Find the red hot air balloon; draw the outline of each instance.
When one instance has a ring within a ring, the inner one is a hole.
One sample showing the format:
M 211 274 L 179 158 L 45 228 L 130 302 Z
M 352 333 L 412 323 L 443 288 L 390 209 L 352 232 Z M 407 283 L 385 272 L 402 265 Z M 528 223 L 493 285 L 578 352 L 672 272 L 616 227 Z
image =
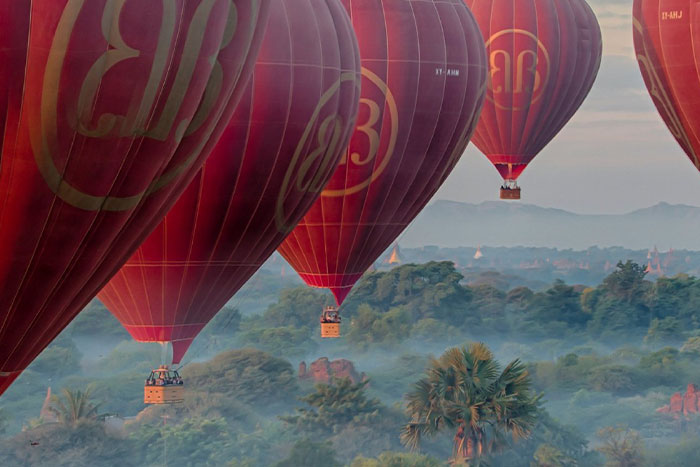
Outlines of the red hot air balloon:
M 339 0 L 273 0 L 268 27 L 251 83 L 224 134 L 204 167 L 162 222 L 98 296 L 137 341 L 172 342 L 174 363 L 178 363 L 197 334 L 272 253 L 317 198 L 336 167 L 352 133 L 359 100 L 360 66 L 356 40 L 347 14 Z
M 192 178 L 203 162 L 211 139 L 220 136 L 222 117 L 226 117 L 252 69 L 252 58 L 259 45 L 267 0 L 169 0 L 146 2 L 139 0 L 0 0 L 0 111 L 3 134 L 0 163 L 0 394 L 72 319 L 119 268 L 147 232 L 158 213 L 174 202 L 184 181 Z
M 566 124 L 582 104 L 594 82 L 600 65 L 602 50 L 601 32 L 595 15 L 584 0 L 465 0 L 475 16 L 485 39 L 489 65 L 489 83 L 483 111 L 473 138 L 474 143 L 494 165 L 504 179 L 501 195 L 501 199 L 520 199 L 520 190 L 516 181 L 526 167 Z
M 664 122 L 696 168 L 700 170 L 700 135 L 697 130 L 700 126 L 700 110 L 697 104 L 700 100 L 700 82 L 698 75 L 700 68 L 700 3 L 688 0 L 677 0 L 673 2 L 654 0 L 635 0 L 633 13 L 634 41 L 639 66 L 649 93 Z
M 320 198 L 278 250 L 309 285 L 331 289 L 339 306 L 355 283 L 428 202 L 446 178 L 464 151 L 474 128 L 483 100 L 487 67 L 482 38 L 472 15 L 461 0 L 344 0 L 358 38 L 362 63 L 362 88 L 357 125 L 345 156 Z

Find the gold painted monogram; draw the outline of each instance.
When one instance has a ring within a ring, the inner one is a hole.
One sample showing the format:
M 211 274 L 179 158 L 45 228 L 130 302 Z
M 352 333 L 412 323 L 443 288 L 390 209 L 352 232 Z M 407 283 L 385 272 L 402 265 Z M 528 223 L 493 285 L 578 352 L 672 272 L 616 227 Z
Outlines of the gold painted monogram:
M 117 63 L 142 56 L 140 51 L 130 46 L 122 35 L 119 18 L 127 0 L 107 0 L 101 18 L 101 32 L 110 47 L 92 65 L 81 84 L 77 105 L 77 115 L 71 120 L 75 131 L 84 136 L 100 139 L 111 137 L 145 137 L 165 142 L 172 136 L 177 144 L 185 136 L 191 134 L 202 126 L 221 97 L 223 78 L 222 66 L 218 61 L 218 53 L 230 43 L 235 33 L 238 21 L 237 10 L 232 0 L 228 0 L 228 21 L 220 46 L 209 59 L 213 67 L 198 109 L 191 120 L 175 121 L 187 94 L 206 33 L 206 28 L 217 0 L 202 0 L 195 11 L 188 28 L 180 63 L 159 118 L 151 115 L 154 107 L 161 96 L 161 82 L 166 74 L 171 44 L 174 38 L 177 12 L 175 0 L 160 0 L 163 10 L 154 57 L 141 100 L 124 115 L 105 113 L 95 117 L 93 109 L 102 80 Z M 171 182 L 195 161 L 214 129 L 210 127 L 191 155 L 183 162 L 156 180 L 142 193 L 127 197 L 95 196 L 82 192 L 65 180 L 54 163 L 53 152 L 57 146 L 57 133 L 58 85 L 63 71 L 66 54 L 76 22 L 87 0 L 68 0 L 58 24 L 49 54 L 44 75 L 41 104 L 41 128 L 32 132 L 31 139 L 35 159 L 40 172 L 52 191 L 64 201 L 76 207 L 87 210 L 125 211 L 134 208 L 142 198 Z M 254 4 L 251 24 L 257 22 L 257 8 Z
M 366 121 L 357 123 L 355 132 L 363 134 L 369 141 L 369 150 L 365 156 L 355 152 L 348 157 L 347 150 L 339 165 L 344 165 L 349 163 L 359 166 L 374 164 L 377 157 L 381 157 L 368 178 L 361 182 L 351 186 L 347 186 L 341 189 L 325 189 L 321 195 L 325 197 L 338 197 L 355 193 L 365 188 L 378 178 L 385 170 L 394 153 L 398 132 L 398 109 L 393 95 L 385 82 L 369 69 L 362 67 L 362 76 L 379 89 L 385 98 L 385 105 L 389 112 L 390 124 L 389 128 L 382 128 L 380 105 L 371 99 L 364 98 L 360 99 L 360 104 L 365 106 L 370 110 Z M 380 138 L 380 131 L 389 131 L 389 139 L 387 148 L 383 156 L 379 154 Z
M 290 232 L 294 226 L 290 225 L 284 203 L 289 187 L 293 186 L 298 192 L 317 193 L 323 189 L 324 183 L 334 168 L 332 164 L 335 157 L 337 156 L 345 122 L 336 114 L 329 115 L 319 125 L 315 145 L 306 155 L 302 157 L 302 152 L 306 145 L 323 108 L 340 89 L 343 84 L 347 83 L 351 85 L 359 86 L 355 74 L 351 72 L 343 72 L 340 77 L 321 97 L 296 147 L 289 166 L 283 179 L 277 199 L 275 213 L 275 220 L 278 231 L 283 232 Z M 314 172 L 310 173 L 315 162 L 320 159 L 320 163 Z
M 506 29 L 493 34 L 486 43 L 486 47 L 489 53 L 489 73 L 487 99 L 495 104 L 498 108 L 520 110 L 524 109 L 541 98 L 542 92 L 546 87 L 550 78 L 551 69 L 550 58 L 547 50 L 544 45 L 535 35 L 528 31 L 519 29 Z M 536 50 L 529 49 L 521 50 L 513 57 L 510 51 L 496 47 L 496 43 L 500 37 L 518 35 L 526 37 L 536 43 Z M 532 97 L 525 106 L 515 106 L 511 104 L 506 104 L 511 98 L 500 98 L 504 95 L 522 94 L 523 93 L 531 93 Z M 543 77 L 539 65 L 539 53 L 545 58 Z M 493 81 L 500 83 L 494 86 Z

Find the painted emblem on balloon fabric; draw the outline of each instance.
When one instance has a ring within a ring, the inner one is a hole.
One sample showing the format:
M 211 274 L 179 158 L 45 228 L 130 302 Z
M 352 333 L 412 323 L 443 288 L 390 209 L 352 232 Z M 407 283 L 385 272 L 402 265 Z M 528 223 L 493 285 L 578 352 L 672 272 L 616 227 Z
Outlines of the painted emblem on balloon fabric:
M 342 72 L 338 80 L 324 92 L 311 116 L 297 145 L 279 191 L 276 204 L 275 215 L 276 227 L 281 232 L 290 232 L 296 224 L 290 221 L 291 214 L 285 205 L 285 200 L 290 189 L 305 193 L 319 193 L 335 169 L 335 163 L 342 142 L 345 123 L 340 115 L 333 113 L 323 116 L 324 109 L 331 100 L 346 86 L 358 87 L 360 83 L 355 72 Z M 309 140 L 320 119 L 314 142 Z
M 551 71 L 551 65 L 549 53 L 543 43 L 530 31 L 519 29 L 506 29 L 497 32 L 490 37 L 486 44 L 489 62 L 489 72 L 486 98 L 495 104 L 497 108 L 508 110 L 525 110 L 540 99 L 549 82 Z
M 33 153 L 40 173 L 52 191 L 66 203 L 84 210 L 126 211 L 134 208 L 143 198 L 172 182 L 196 160 L 213 132 L 220 117 L 210 119 L 214 110 L 227 96 L 221 96 L 224 78 L 222 66 L 218 61 L 218 55 L 233 39 L 239 24 L 238 12 L 233 0 L 228 0 L 228 15 L 226 27 L 220 45 L 207 59 L 211 66 L 208 82 L 196 112 L 193 116 L 176 121 L 201 56 L 207 33 L 207 26 L 211 20 L 218 0 L 202 0 L 191 17 L 189 25 L 177 28 L 179 10 L 175 0 L 160 0 L 162 12 L 160 24 L 154 25 L 157 29 L 157 38 L 147 79 L 140 94 L 140 99 L 123 114 L 105 112 L 97 116 L 95 110 L 103 84 L 118 64 L 138 59 L 142 60 L 149 55 L 132 44 L 140 39 L 124 31 L 121 19 L 126 6 L 152 8 L 144 3 L 125 0 L 106 0 L 101 19 L 101 33 L 108 46 L 103 54 L 96 59 L 83 78 L 77 101 L 67 119 L 76 134 L 95 139 L 135 138 L 143 137 L 163 142 L 171 141 L 176 147 L 183 138 L 203 128 L 198 142 L 184 160 L 152 182 L 146 190 L 130 196 L 91 195 L 74 186 L 57 167 L 55 156 L 59 149 L 58 135 L 59 87 L 66 64 L 66 58 L 74 30 L 86 5 L 86 0 L 68 0 L 58 23 L 45 66 L 41 99 L 40 125 L 35 125 L 30 134 Z M 164 89 L 164 80 L 172 61 L 172 43 L 183 31 L 187 32 L 179 59 L 179 66 L 170 80 L 170 86 Z M 252 7 L 251 24 L 257 22 L 256 0 Z M 155 116 L 155 108 L 161 109 Z M 209 120 L 207 128 L 202 126 Z
M 360 99 L 360 106 L 367 109 L 359 115 L 367 115 L 363 118 L 359 116 L 353 137 L 363 137 L 366 150 L 365 154 L 348 149 L 341 160 L 340 165 L 353 165 L 357 167 L 373 167 L 365 179 L 343 187 L 328 187 L 321 194 L 325 197 L 340 197 L 359 192 L 376 180 L 385 170 L 394 154 L 398 133 L 398 111 L 395 99 L 387 84 L 377 75 L 363 66 L 362 71 L 362 86 L 364 91 L 366 86 L 375 88 L 383 98 L 385 102 L 378 102 L 372 99 L 364 97 Z M 386 138 L 386 148 L 382 150 L 382 138 Z M 363 95 L 369 95 L 372 93 L 363 91 Z M 384 116 L 382 112 L 382 106 L 384 110 Z M 384 135 L 388 131 L 388 136 Z

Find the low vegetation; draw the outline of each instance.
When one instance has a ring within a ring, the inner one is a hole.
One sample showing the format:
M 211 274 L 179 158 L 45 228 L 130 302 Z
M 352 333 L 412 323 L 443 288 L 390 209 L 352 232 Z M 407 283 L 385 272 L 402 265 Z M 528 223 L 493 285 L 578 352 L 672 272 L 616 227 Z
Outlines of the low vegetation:
M 700 415 L 655 412 L 688 384 L 700 382 L 700 279 L 685 275 L 649 281 L 642 266 L 624 261 L 595 288 L 557 282 L 539 291 L 513 283 L 507 290 L 473 278 L 468 285 L 450 262 L 431 262 L 367 274 L 342 307 L 344 340 L 323 343 L 318 336 L 318 311 L 333 299 L 324 292 L 302 287 L 281 288 L 266 275 L 255 291 L 270 304 L 225 308 L 196 341 L 181 372 L 186 381 L 186 403 L 170 407 L 144 407 L 141 390 L 147 371 L 159 363 L 159 347 L 129 342 L 117 322 L 97 302 L 89 306 L 0 399 L 0 465 L 147 465 L 314 466 L 437 466 L 448 460 L 468 465 L 529 466 L 691 466 L 700 454 Z M 296 364 L 323 356 L 350 358 L 369 380 L 354 383 L 344 379 L 315 384 L 297 378 Z M 56 394 L 40 414 L 49 385 Z

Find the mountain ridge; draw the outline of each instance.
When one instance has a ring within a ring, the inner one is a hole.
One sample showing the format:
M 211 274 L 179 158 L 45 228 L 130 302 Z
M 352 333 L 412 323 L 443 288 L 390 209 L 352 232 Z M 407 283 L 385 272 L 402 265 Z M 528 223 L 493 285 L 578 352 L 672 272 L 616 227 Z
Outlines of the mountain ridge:
M 522 246 L 568 248 L 584 249 L 593 246 L 607 247 L 616 246 L 639 249 L 650 248 L 656 245 L 694 250 L 700 249 L 700 207 L 683 204 L 670 204 L 665 202 L 620 214 L 580 214 L 558 208 L 544 207 L 532 204 L 488 201 L 479 204 L 445 200 L 437 200 L 429 205 L 409 227 L 399 240 L 402 246 L 415 247 L 430 245 L 445 247 L 469 246 L 487 243 L 496 246 Z

